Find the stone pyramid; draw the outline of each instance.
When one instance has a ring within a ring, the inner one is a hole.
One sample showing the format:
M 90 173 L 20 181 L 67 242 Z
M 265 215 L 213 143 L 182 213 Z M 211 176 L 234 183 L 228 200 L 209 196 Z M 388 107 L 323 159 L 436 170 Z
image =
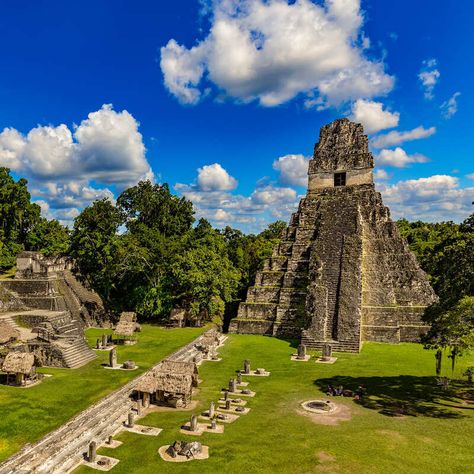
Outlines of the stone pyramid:
M 368 148 L 368 138 L 363 132 L 363 127 L 346 119 L 339 119 L 323 127 L 309 166 L 308 193 L 301 201 L 279 243 L 256 277 L 255 285 L 249 288 L 246 301 L 240 304 L 237 318 L 231 320 L 230 332 L 300 338 L 308 347 L 319 348 L 326 343 L 331 343 L 334 350 L 359 352 L 362 341 L 375 341 L 390 342 L 415 341 L 427 328 L 420 319 L 426 306 L 437 300 L 427 279 L 390 216 L 389 209 L 383 205 L 381 194 L 375 191 L 373 181 L 373 157 Z

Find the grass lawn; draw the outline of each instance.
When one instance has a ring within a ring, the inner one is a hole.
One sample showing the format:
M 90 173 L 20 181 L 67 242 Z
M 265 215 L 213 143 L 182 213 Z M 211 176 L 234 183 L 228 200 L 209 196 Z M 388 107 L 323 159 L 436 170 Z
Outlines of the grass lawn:
M 44 435 L 61 425 L 77 413 L 124 384 L 158 362 L 162 358 L 190 342 L 206 329 L 166 329 L 149 325 L 143 325 L 136 346 L 118 346 L 118 362 L 130 359 L 134 360 L 140 368 L 131 372 L 106 370 L 100 364 L 108 362 L 109 352 L 98 352 L 98 358 L 80 369 L 59 369 L 43 368 L 38 371 L 54 375 L 43 380 L 41 384 L 28 388 L 11 387 L 0 385 L 0 461 L 13 454 L 25 444 L 37 441 Z M 109 330 L 97 329 L 89 329 L 86 333 L 91 346 L 95 345 L 96 339 Z
M 290 361 L 290 354 L 296 350 L 287 341 L 257 336 L 231 335 L 221 351 L 223 361 L 204 363 L 200 368 L 200 377 L 203 381 L 195 398 L 201 402 L 195 413 L 205 410 L 211 400 L 217 400 L 220 388 L 226 386 L 229 379 L 242 364 L 243 358 L 250 358 L 253 368 L 264 367 L 272 372 L 269 378 L 246 377 L 257 394 L 246 404 L 252 411 L 232 424 L 227 424 L 223 435 L 204 434 L 200 437 L 179 435 L 179 427 L 188 420 L 192 412 L 175 411 L 149 414 L 139 422 L 165 429 L 157 438 L 123 432 L 116 437 L 125 443 L 117 449 L 100 448 L 99 452 L 120 459 L 120 463 L 113 469 L 113 473 L 306 473 L 325 472 L 338 473 L 440 473 L 471 472 L 474 464 L 474 404 L 464 402 L 439 389 L 434 381 L 434 355 L 415 344 L 389 345 L 366 342 L 361 355 L 341 354 L 334 365 Z M 354 389 L 361 383 L 366 386 L 368 395 L 360 404 L 348 398 L 336 397 L 334 401 L 348 406 L 353 418 L 333 426 L 315 424 L 310 418 L 296 414 L 301 401 L 324 396 L 327 383 L 339 384 Z M 158 448 L 177 439 L 197 440 L 210 447 L 210 456 L 208 460 L 177 464 L 163 462 L 157 453 Z M 474 365 L 473 357 L 462 357 L 455 375 L 468 365 Z M 97 472 L 81 466 L 75 474 Z M 468 388 L 464 383 L 455 388 L 467 394 Z M 401 410 L 407 414 L 401 417 L 393 416 L 393 412 Z

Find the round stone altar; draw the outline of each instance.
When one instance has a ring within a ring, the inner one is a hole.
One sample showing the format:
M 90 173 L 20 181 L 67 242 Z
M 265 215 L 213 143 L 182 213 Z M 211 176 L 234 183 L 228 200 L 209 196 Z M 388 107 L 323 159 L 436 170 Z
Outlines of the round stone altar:
M 337 408 L 336 404 L 328 400 L 311 400 L 301 403 L 302 408 L 309 412 L 320 414 L 327 414 L 334 413 Z

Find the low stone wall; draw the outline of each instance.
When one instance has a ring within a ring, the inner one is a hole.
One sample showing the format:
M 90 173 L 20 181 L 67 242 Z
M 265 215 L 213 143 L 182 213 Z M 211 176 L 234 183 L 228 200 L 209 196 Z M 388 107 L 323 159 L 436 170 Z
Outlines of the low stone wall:
M 26 309 L 26 305 L 22 302 L 20 298 L 19 298 L 8 289 L 0 285 L 0 312 L 5 312 L 9 311 L 22 310 Z
M 15 280 L 0 280 L 0 286 L 14 292 L 20 296 L 24 295 L 28 295 L 47 296 L 52 292 L 51 281 L 45 280 L 13 279 Z
M 36 363 L 40 366 L 54 367 L 63 368 L 65 367 L 62 352 L 54 345 L 49 343 L 37 341 L 36 340 L 28 343 L 28 351 L 34 353 Z
M 229 328 L 229 332 L 234 333 L 252 334 L 263 335 L 273 335 L 273 320 L 258 320 L 234 318 L 231 322 Z

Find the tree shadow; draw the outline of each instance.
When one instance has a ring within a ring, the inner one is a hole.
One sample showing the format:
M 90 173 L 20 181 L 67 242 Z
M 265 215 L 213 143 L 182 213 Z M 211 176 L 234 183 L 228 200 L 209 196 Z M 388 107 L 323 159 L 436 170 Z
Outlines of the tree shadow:
M 453 381 L 449 389 L 445 390 L 438 385 L 435 377 L 427 377 L 403 375 L 386 377 L 381 376 L 363 377 L 339 376 L 331 378 L 318 379 L 314 382 L 322 392 L 326 392 L 328 385 L 335 387 L 343 386 L 345 390 L 348 389 L 354 391 L 360 386 L 364 387 L 365 395 L 359 400 L 353 401 L 365 408 L 375 410 L 384 415 L 393 417 L 404 416 L 421 416 L 450 419 L 459 418 L 464 416 L 459 410 L 472 409 L 472 407 L 460 405 L 460 399 L 466 394 L 460 392 L 463 386 L 462 382 Z
M 277 339 L 284 341 L 288 343 L 289 347 L 296 349 L 297 349 L 300 343 L 300 341 L 299 339 L 283 337 L 277 337 Z

